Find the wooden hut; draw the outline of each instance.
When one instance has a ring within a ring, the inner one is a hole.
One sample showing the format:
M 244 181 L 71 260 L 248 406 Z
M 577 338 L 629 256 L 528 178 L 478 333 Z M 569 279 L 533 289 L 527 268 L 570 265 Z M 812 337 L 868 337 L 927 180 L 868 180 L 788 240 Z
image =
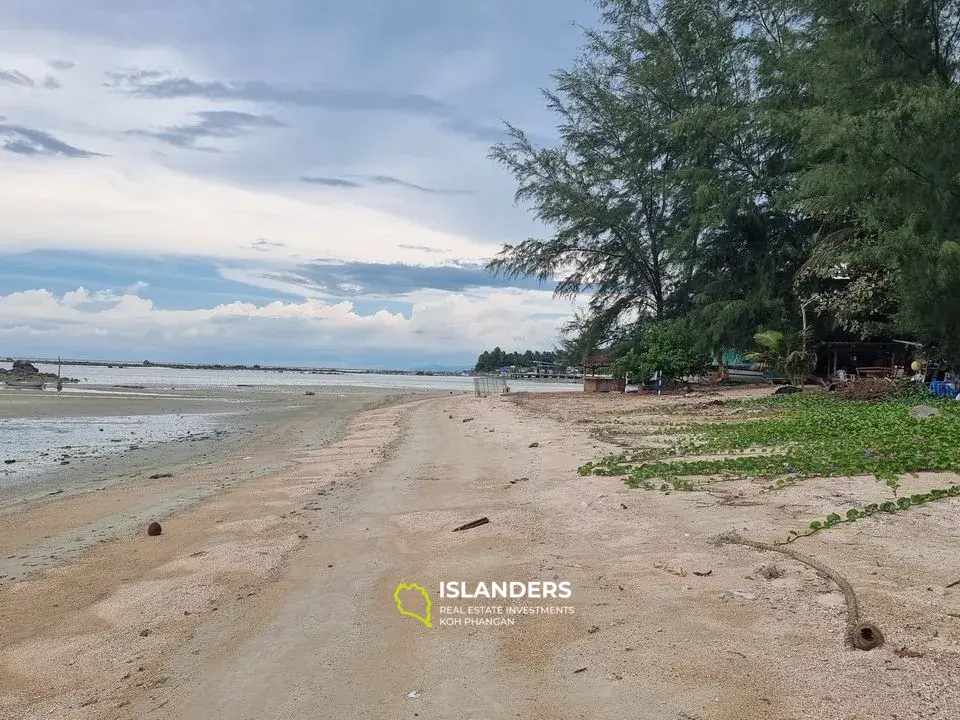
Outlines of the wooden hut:
M 816 374 L 832 378 L 837 376 L 838 370 L 844 370 L 849 377 L 894 377 L 909 374 L 910 364 L 915 356 L 917 344 L 907 341 L 890 340 L 879 342 L 851 341 L 847 342 L 824 342 L 819 348 Z
M 584 355 L 580 365 L 584 392 L 591 393 L 614 392 L 622 392 L 625 388 L 625 379 L 613 377 L 610 366 L 612 359 L 609 355 L 601 353 Z

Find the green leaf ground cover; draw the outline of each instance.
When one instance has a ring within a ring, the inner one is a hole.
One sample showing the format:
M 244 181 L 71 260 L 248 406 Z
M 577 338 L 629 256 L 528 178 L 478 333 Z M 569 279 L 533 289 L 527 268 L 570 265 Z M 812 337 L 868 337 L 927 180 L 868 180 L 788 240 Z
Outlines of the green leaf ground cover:
M 827 392 L 809 392 L 796 395 L 730 402 L 727 407 L 735 410 L 763 412 L 740 421 L 720 423 L 691 422 L 660 429 L 681 439 L 674 447 L 620 453 L 581 466 L 580 475 L 624 475 L 632 487 L 649 487 L 649 481 L 692 476 L 740 476 L 785 479 L 873 474 L 883 479 L 920 471 L 960 471 L 960 403 L 924 397 L 923 402 L 938 407 L 939 415 L 922 421 L 912 417 L 909 409 L 919 401 L 915 393 L 876 402 L 859 402 L 840 399 Z M 697 459 L 697 455 L 736 454 L 751 450 L 749 454 L 720 459 Z M 667 459 L 680 455 L 682 459 Z

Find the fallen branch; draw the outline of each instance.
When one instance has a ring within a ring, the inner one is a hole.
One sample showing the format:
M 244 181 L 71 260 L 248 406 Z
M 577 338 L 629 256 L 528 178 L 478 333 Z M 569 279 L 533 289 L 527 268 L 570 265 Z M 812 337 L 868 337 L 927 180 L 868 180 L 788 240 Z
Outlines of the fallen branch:
M 489 519 L 486 517 L 482 517 L 482 518 L 475 520 L 458 527 L 453 530 L 454 532 L 467 530 L 475 528 L 490 523 Z

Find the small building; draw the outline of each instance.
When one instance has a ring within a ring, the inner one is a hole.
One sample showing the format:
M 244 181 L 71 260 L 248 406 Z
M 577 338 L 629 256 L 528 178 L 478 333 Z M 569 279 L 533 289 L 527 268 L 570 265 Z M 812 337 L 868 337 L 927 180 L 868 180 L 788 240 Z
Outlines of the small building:
M 610 367 L 612 359 L 609 355 L 600 353 L 585 355 L 580 364 L 584 393 L 623 392 L 626 386 L 626 378 L 615 378 Z
M 624 392 L 626 384 L 625 378 L 620 378 L 596 376 L 584 376 L 583 381 L 583 389 L 585 393 Z
M 557 370 L 555 362 L 543 361 L 536 361 L 533 369 L 536 376 L 539 377 L 547 377 L 557 375 Z
M 910 364 L 917 355 L 917 344 L 909 341 L 890 340 L 877 342 L 854 341 L 842 342 L 825 342 L 820 345 L 817 360 L 816 375 L 834 378 L 841 369 L 850 377 L 894 376 L 903 376 L 910 373 Z

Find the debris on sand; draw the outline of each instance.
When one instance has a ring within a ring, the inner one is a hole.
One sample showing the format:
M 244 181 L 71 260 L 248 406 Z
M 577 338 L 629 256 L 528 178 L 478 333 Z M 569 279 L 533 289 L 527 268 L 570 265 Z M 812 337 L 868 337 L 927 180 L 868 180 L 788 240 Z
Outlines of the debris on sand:
M 686 570 L 681 566 L 668 565 L 662 562 L 654 562 L 654 568 L 658 569 L 662 569 L 678 577 L 686 577 Z
M 907 647 L 903 647 L 895 651 L 895 653 L 898 657 L 905 658 L 917 658 L 922 657 L 922 653 L 915 650 L 909 649 Z
M 147 529 L 147 535 L 152 537 L 161 535 L 162 531 L 162 528 L 160 524 L 156 522 L 151 522 Z
M 467 423 L 472 421 L 475 419 L 471 417 L 472 418 L 465 418 L 461 421 L 464 423 Z
M 771 563 L 758 568 L 758 572 L 760 576 L 767 580 L 779 579 L 785 576 L 785 572 L 775 564 Z
M 533 442 L 527 447 L 532 448 L 537 448 L 539 447 L 539 443 L 537 442 Z
M 939 411 L 934 407 L 927 405 L 919 405 L 911 408 L 910 413 L 914 418 L 922 420 L 928 419 L 939 414 Z
M 453 530 L 454 532 L 467 530 L 475 528 L 490 523 L 489 519 L 487 517 L 483 517 L 476 520 L 467 523 L 458 527 Z

